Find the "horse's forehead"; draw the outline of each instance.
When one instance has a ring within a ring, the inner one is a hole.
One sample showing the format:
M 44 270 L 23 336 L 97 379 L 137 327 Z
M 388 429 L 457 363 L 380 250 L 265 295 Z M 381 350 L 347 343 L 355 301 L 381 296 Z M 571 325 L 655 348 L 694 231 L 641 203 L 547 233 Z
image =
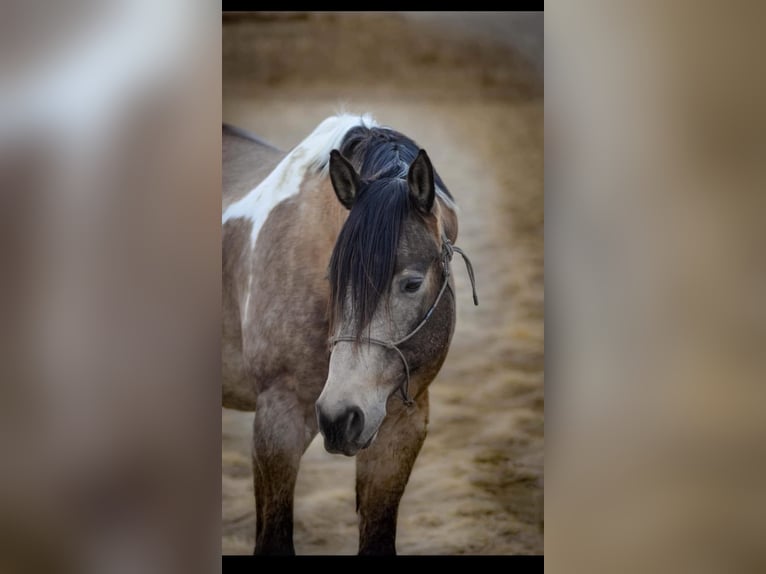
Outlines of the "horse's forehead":
M 424 221 L 414 218 L 408 218 L 404 225 L 397 255 L 398 266 L 403 267 L 420 261 L 432 259 L 438 252 L 438 227 L 435 220 L 433 221 L 428 220 Z

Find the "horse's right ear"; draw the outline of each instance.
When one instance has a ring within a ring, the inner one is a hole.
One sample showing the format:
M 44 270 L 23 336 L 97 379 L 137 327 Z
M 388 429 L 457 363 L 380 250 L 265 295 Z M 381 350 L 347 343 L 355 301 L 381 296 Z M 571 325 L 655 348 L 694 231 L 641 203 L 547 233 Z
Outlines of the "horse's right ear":
M 332 150 L 330 154 L 329 170 L 332 184 L 337 197 L 343 206 L 350 210 L 353 207 L 359 187 L 359 176 L 353 166 L 342 155 L 338 150 Z

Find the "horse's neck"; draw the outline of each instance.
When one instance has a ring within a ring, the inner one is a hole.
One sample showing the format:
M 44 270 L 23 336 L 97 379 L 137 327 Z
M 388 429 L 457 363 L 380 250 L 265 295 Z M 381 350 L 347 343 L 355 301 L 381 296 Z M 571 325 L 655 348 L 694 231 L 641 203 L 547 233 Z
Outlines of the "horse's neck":
M 274 272 L 300 278 L 301 283 L 310 287 L 311 292 L 321 296 L 329 286 L 326 279 L 329 261 L 340 231 L 348 215 L 348 211 L 338 201 L 328 176 L 313 176 L 302 181 L 298 193 L 284 202 L 271 213 L 272 220 L 267 227 L 267 236 L 258 239 L 251 261 L 258 265 L 258 261 L 279 266 Z
M 318 176 L 304 181 L 300 192 L 296 198 L 295 217 L 291 218 L 290 224 L 301 230 L 301 234 L 305 241 L 313 245 L 312 252 L 317 253 L 326 253 L 326 258 L 321 265 L 327 265 L 331 253 L 341 229 L 348 216 L 348 212 L 339 202 L 334 192 L 329 177 Z

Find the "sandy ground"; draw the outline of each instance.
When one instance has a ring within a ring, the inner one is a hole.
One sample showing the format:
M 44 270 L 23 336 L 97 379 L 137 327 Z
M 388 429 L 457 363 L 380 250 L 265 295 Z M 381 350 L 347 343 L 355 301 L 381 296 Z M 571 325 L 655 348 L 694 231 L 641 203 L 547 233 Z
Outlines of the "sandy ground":
M 539 554 L 543 552 L 544 381 L 543 222 L 543 96 L 540 58 L 528 58 L 540 20 L 527 17 L 528 25 L 514 16 L 476 16 L 463 31 L 457 18 L 391 15 L 301 15 L 224 18 L 224 121 L 247 128 L 286 150 L 294 145 L 320 121 L 344 105 L 349 111 L 369 111 L 380 121 L 409 135 L 425 148 L 461 207 L 458 244 L 468 252 L 475 266 L 480 307 L 472 307 L 469 283 L 460 261 L 455 268 L 458 298 L 457 328 L 447 361 L 431 388 L 431 418 L 428 437 L 415 466 L 400 508 L 397 547 L 400 554 Z M 304 456 L 298 480 L 295 507 L 295 545 L 298 554 L 355 554 L 358 538 L 354 499 L 354 460 L 325 453 L 320 439 L 313 442 Z M 254 504 L 249 452 L 252 414 L 222 410 L 223 554 L 251 553 L 254 539 Z M 528 30 L 518 51 L 507 38 L 497 39 L 505 17 L 508 31 Z M 489 32 L 482 35 L 482 17 Z

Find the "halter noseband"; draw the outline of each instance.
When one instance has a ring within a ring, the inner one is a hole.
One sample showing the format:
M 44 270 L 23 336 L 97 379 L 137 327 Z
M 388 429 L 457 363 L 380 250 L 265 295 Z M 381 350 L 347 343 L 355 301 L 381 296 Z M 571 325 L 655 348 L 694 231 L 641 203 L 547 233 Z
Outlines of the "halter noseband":
M 405 376 L 398 389 L 401 393 L 402 400 L 406 406 L 411 406 L 413 402 L 409 395 L 410 369 L 407 361 L 399 346 L 413 337 L 426 323 L 439 303 L 444 293 L 449 286 L 450 264 L 454 252 L 459 253 L 464 260 L 471 284 L 474 304 L 479 305 L 475 287 L 475 278 L 473 268 L 469 258 L 461 249 L 453 245 L 446 236 L 442 236 L 442 265 L 443 281 L 440 289 L 434 301 L 420 322 L 405 336 L 395 341 L 385 341 L 364 336 L 361 340 L 396 351 L 404 366 Z M 338 342 L 356 342 L 358 338 L 347 336 L 340 336 L 329 339 L 330 352 Z

